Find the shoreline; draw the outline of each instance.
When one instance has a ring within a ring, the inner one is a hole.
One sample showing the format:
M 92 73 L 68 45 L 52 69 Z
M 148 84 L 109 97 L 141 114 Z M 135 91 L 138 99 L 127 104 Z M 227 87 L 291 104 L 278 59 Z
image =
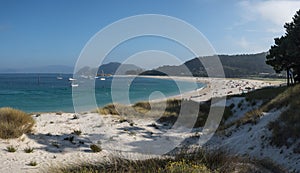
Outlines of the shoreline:
M 174 76 L 140 76 L 138 77 L 152 78 L 172 80 L 177 80 L 195 82 L 203 83 L 205 86 L 192 91 L 188 91 L 178 95 L 172 96 L 165 98 L 166 99 L 189 99 L 197 102 L 206 101 L 211 98 L 218 97 L 224 97 L 224 96 L 240 94 L 248 92 L 254 90 L 266 87 L 276 86 L 280 86 L 286 82 L 282 80 L 276 80 L 268 79 L 264 80 L 258 79 L 254 79 L 232 78 L 218 78 L 200 77 L 196 77 Z M 250 87 L 252 89 L 246 89 Z M 163 99 L 159 99 L 159 101 L 163 100 Z M 151 101 L 157 101 L 156 99 Z
M 285 83 L 285 81 L 278 79 L 273 80 L 268 78 L 264 80 L 263 79 L 231 78 L 220 78 L 198 77 L 176 76 L 150 76 L 144 75 L 140 76 L 136 75 L 119 75 L 116 77 L 136 77 L 157 79 L 168 80 L 172 80 L 192 82 L 200 83 L 205 85 L 201 87 L 194 90 L 187 91 L 179 94 L 162 98 L 155 99 L 149 100 L 142 100 L 129 104 L 132 105 L 136 103 L 145 101 L 156 102 L 163 101 L 169 99 L 185 99 L 192 100 L 198 102 L 206 101 L 212 98 L 217 97 L 223 97 L 228 95 L 232 95 L 244 93 L 251 91 L 246 89 L 248 87 L 253 88 L 250 90 L 259 89 L 265 87 L 275 86 L 279 86 Z M 55 111 L 49 111 L 47 112 L 29 112 L 29 114 L 55 113 L 57 112 L 64 113 L 79 113 L 77 112 Z M 84 112 L 90 112 L 94 110 L 89 110 Z M 236 90 L 235 87 L 239 87 L 239 90 Z M 105 106 L 113 103 L 106 103 Z

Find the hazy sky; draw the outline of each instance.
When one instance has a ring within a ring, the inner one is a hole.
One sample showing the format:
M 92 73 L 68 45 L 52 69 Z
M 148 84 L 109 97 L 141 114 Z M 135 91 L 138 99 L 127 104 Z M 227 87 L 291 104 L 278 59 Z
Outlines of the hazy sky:
M 144 14 L 161 14 L 176 17 L 189 23 L 202 32 L 212 45 L 218 54 L 234 54 L 255 53 L 267 51 L 273 43 L 273 38 L 284 34 L 283 23 L 291 21 L 292 17 L 300 7 L 300 1 L 275 1 L 203 0 L 120 0 L 90 0 L 86 1 L 72 0 L 0 0 L 0 57 L 1 59 L 0 68 L 11 68 L 30 67 L 46 65 L 74 65 L 81 51 L 89 39 L 100 30 L 104 27 L 116 21 L 129 16 Z M 165 40 L 150 38 L 150 41 L 145 38 L 132 43 L 130 41 L 121 45 L 108 55 L 107 61 L 123 61 L 128 57 L 137 54 L 145 50 L 152 50 L 165 51 L 170 53 L 181 50 L 174 46 L 170 46 Z M 188 59 L 194 58 L 189 54 L 182 53 L 181 55 Z M 168 62 L 161 59 L 161 62 Z

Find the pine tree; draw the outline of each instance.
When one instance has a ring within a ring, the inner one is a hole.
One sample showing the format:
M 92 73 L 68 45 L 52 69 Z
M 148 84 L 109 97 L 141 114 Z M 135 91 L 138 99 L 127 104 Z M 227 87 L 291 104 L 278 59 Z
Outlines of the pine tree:
M 288 86 L 290 82 L 294 80 L 299 82 L 300 80 L 300 10 L 298 11 L 297 11 L 293 18 L 293 21 L 284 25 L 284 27 L 286 31 L 285 35 L 280 37 L 281 38 L 275 38 L 275 45 L 271 46 L 269 53 L 266 57 L 267 58 L 266 63 L 272 66 L 274 70 L 278 73 L 282 71 L 287 71 L 287 76 Z M 290 75 L 290 71 L 294 72 L 292 73 L 294 74 Z M 290 77 L 292 78 L 290 81 Z

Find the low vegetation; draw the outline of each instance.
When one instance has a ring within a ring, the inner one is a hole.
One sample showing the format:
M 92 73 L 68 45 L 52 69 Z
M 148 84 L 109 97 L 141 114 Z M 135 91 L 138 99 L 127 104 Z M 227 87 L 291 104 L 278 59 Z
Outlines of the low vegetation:
M 72 133 L 78 136 L 80 136 L 82 133 L 82 131 L 80 130 L 74 130 Z
M 285 91 L 287 87 L 267 87 L 269 88 L 264 88 L 256 90 L 246 93 L 239 95 L 240 96 L 245 97 L 246 101 L 253 103 L 258 100 L 263 102 L 262 105 L 264 105 L 271 101 L 272 100 L 280 94 Z
M 298 142 L 296 145 L 300 146 L 299 140 L 300 136 L 299 132 L 300 130 L 300 101 L 298 97 L 300 96 L 300 84 L 289 87 L 284 86 L 282 87 L 271 87 L 253 91 L 243 95 L 248 102 L 252 102 L 255 100 L 263 101 L 262 106 L 256 109 L 250 111 L 240 118 L 228 124 L 219 127 L 219 131 L 226 129 L 234 125 L 238 127 L 249 123 L 253 125 L 256 124 L 259 119 L 263 114 L 263 112 L 271 112 L 279 110 L 283 111 L 280 115 L 278 119 L 271 121 L 268 125 L 269 130 L 273 133 L 270 139 L 270 143 L 278 147 L 284 146 L 284 145 L 288 147 Z M 293 152 L 299 152 L 297 150 Z
M 28 147 L 24 149 L 24 152 L 27 153 L 32 153 L 34 150 L 34 148 Z
M 91 147 L 90 148 L 92 152 L 96 153 L 97 152 L 101 152 L 102 150 L 103 149 L 99 146 L 95 144 L 93 144 L 89 146 Z
M 260 172 L 268 171 L 278 173 L 285 172 L 279 167 L 275 166 L 272 162 L 268 161 L 261 161 L 247 159 L 235 156 L 228 156 L 228 153 L 221 151 L 217 151 L 207 152 L 202 149 L 197 149 L 193 151 L 183 151 L 179 153 L 172 157 L 153 158 L 145 160 L 130 160 L 119 158 L 109 158 L 99 163 L 92 164 L 88 163 L 84 163 L 62 167 L 49 169 L 48 172 L 55 173 L 103 173 L 116 173 L 143 172 L 174 173 L 188 172 L 191 173 L 197 173 L 201 172 L 206 173 L 229 172 L 249 172 L 253 171 Z
M 16 152 L 17 150 L 17 148 L 13 146 L 9 146 L 6 148 L 8 152 Z
M 31 130 L 34 124 L 35 123 L 33 118 L 27 114 L 21 111 L 15 109 L 9 108 L 0 108 L 0 138 L 4 139 L 17 138 L 21 136 L 22 134 L 31 132 Z
M 282 94 L 278 95 L 275 99 L 272 100 L 268 106 L 270 108 L 282 108 L 286 107 L 286 108 L 281 114 L 278 119 L 270 123 L 269 124 L 269 128 L 272 132 L 271 144 L 273 144 L 280 147 L 284 145 L 288 147 L 293 144 L 299 139 L 300 139 L 300 105 L 300 101 L 298 97 L 300 96 L 300 84 L 297 85 L 289 88 L 285 90 Z M 299 145 L 300 147 L 300 142 Z
M 110 104 L 98 109 L 98 113 L 104 115 L 110 114 L 115 115 L 119 115 L 129 117 L 143 117 L 147 116 L 149 118 L 156 118 L 158 123 L 165 123 L 174 124 L 180 114 L 186 117 L 190 117 L 192 115 L 198 115 L 197 120 L 195 123 L 194 127 L 203 127 L 205 123 L 210 110 L 211 101 L 204 102 L 200 104 L 196 102 L 189 100 L 170 99 L 165 102 L 154 102 L 150 104 L 149 102 L 139 102 L 131 106 L 122 105 L 118 104 L 119 105 Z M 223 118 L 223 121 L 230 117 L 232 114 L 230 107 L 225 107 Z M 214 107 L 214 110 L 223 109 L 220 107 Z M 162 110 L 162 105 L 166 104 L 165 110 Z M 124 117 L 119 120 L 126 121 L 128 120 Z M 185 110 L 181 110 L 184 106 Z
M 31 166 L 37 166 L 37 162 L 35 161 L 31 161 L 31 163 L 30 161 L 28 165 Z

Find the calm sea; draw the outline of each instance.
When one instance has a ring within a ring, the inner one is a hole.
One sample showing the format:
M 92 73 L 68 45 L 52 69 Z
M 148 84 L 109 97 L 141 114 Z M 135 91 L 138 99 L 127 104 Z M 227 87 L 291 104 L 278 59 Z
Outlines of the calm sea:
M 0 107 L 11 107 L 28 112 L 55 112 L 59 111 L 68 112 L 74 112 L 72 97 L 72 90 L 71 83 L 68 79 L 73 76 L 70 74 L 64 74 L 60 75 L 56 74 L 0 74 Z M 194 90 L 203 86 L 203 84 L 197 84 L 197 86 L 185 81 L 178 81 L 148 78 L 137 77 L 129 84 L 130 79 L 125 77 L 114 78 L 117 83 L 130 85 L 129 88 L 128 98 L 126 94 L 125 94 L 123 99 L 128 99 L 132 103 L 139 101 L 148 100 L 151 93 L 156 91 L 160 92 L 166 96 L 170 96 L 177 95 L 183 92 Z M 97 105 L 102 106 L 112 102 L 111 93 L 111 86 L 113 77 L 109 77 L 105 80 L 95 79 L 95 94 Z M 121 96 L 118 102 L 122 102 L 122 95 L 124 87 L 116 88 L 113 93 Z M 181 88 L 179 92 L 177 84 L 180 83 Z M 161 95 L 157 95 L 153 98 L 159 99 Z M 78 85 L 84 85 L 82 79 Z M 56 79 L 59 76 L 63 78 L 60 80 Z M 85 95 L 83 91 L 81 95 Z M 84 79 L 89 80 L 91 79 Z

